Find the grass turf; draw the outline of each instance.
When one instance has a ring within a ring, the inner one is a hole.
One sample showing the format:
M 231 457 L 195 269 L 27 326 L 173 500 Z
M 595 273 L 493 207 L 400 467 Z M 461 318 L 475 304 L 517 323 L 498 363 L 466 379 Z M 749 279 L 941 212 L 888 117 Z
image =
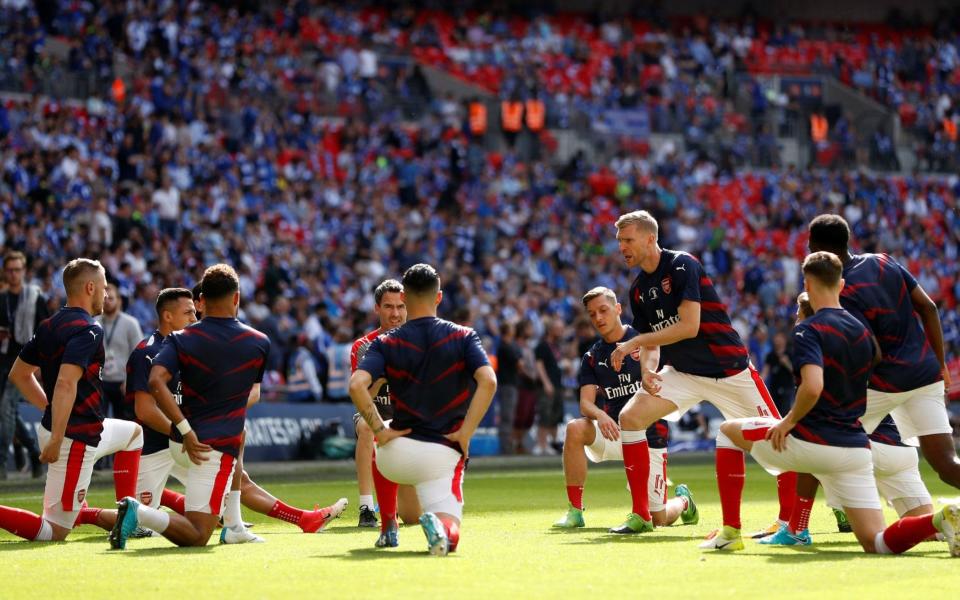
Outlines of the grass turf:
M 256 523 L 256 532 L 268 541 L 264 544 L 222 547 L 213 539 L 206 549 L 178 549 L 162 539 L 131 540 L 125 552 L 109 552 L 105 532 L 90 526 L 79 527 L 66 543 L 25 543 L 0 530 L 0 561 L 3 565 L 2 598 L 49 597 L 109 597 L 262 598 L 319 596 L 332 598 L 409 597 L 636 597 L 735 596 L 739 598 L 807 596 L 832 597 L 943 597 L 956 593 L 960 578 L 943 542 L 927 542 L 900 557 L 863 555 L 852 534 L 837 534 L 832 513 L 819 501 L 811 519 L 814 548 L 766 548 L 746 539 L 746 550 L 732 554 L 702 554 L 696 544 L 719 523 L 720 513 L 712 464 L 671 466 L 671 480 L 690 485 L 701 512 L 700 525 L 665 528 L 640 536 L 607 535 L 606 528 L 620 523 L 630 507 L 622 469 L 593 469 L 586 485 L 586 528 L 572 531 L 551 530 L 550 524 L 563 515 L 566 504 L 561 470 L 468 473 L 465 486 L 467 505 L 460 550 L 446 558 L 429 557 L 419 526 L 402 527 L 398 549 L 374 550 L 375 531 L 356 529 L 356 486 L 350 481 L 298 482 L 271 481 L 264 487 L 294 505 L 309 506 L 347 496 L 352 504 L 343 517 L 320 535 L 304 535 L 292 526 L 244 510 L 245 518 Z M 744 533 L 768 525 L 776 515 L 775 481 L 751 464 L 748 474 L 743 509 Z M 0 503 L 35 510 L 41 505 L 39 493 L 13 492 L 0 496 Z M 100 482 L 88 497 L 92 505 L 106 506 L 113 500 L 109 482 Z M 925 467 L 924 476 L 934 497 L 956 494 Z M 896 517 L 888 510 L 888 523 Z

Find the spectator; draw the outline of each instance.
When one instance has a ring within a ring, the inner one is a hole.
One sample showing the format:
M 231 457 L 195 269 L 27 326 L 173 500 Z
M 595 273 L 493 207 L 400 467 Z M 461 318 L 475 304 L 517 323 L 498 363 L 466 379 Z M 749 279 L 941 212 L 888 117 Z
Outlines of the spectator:
M 496 352 L 498 371 L 497 369 L 498 388 L 497 393 L 498 405 L 498 428 L 501 454 L 510 455 L 517 453 L 515 446 L 516 442 L 513 434 L 517 409 L 518 388 L 520 372 L 521 352 L 516 346 L 514 332 L 516 327 L 511 323 L 505 323 L 502 328 L 500 341 Z
M 110 283 L 106 289 L 107 293 L 103 307 L 103 313 L 93 318 L 103 326 L 105 357 L 102 374 L 102 387 L 103 391 L 102 408 L 104 414 L 110 413 L 115 419 L 136 420 L 132 410 L 133 406 L 128 406 L 125 399 L 126 363 L 133 351 L 144 337 L 139 323 L 136 318 L 122 311 L 122 299 L 116 284 Z
M 557 454 L 557 450 L 550 444 L 557 441 L 557 428 L 562 421 L 564 416 L 562 374 L 560 363 L 562 358 L 561 345 L 564 328 L 562 321 L 555 319 L 545 323 L 545 334 L 534 350 L 537 376 L 541 387 L 537 405 L 537 443 L 533 450 L 533 455 Z

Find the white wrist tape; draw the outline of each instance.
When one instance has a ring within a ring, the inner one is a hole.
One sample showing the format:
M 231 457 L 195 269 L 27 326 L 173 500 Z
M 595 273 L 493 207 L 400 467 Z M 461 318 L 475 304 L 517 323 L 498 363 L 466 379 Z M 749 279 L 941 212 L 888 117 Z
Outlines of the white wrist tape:
M 186 419 L 184 419 L 175 425 L 180 433 L 184 436 L 193 430 L 192 429 L 189 423 Z

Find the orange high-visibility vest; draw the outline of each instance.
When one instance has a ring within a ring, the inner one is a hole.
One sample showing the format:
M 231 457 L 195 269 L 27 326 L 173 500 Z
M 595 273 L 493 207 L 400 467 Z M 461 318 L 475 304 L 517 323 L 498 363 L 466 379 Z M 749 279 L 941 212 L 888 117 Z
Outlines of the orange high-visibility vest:
M 125 100 L 126 90 L 125 84 L 121 78 L 116 77 L 111 86 L 111 95 L 117 104 L 123 104 Z
M 826 117 L 816 114 L 810 116 L 811 133 L 811 137 L 813 141 L 818 143 L 826 141 L 828 132 L 828 122 Z
M 487 109 L 484 103 L 478 102 L 472 102 L 469 106 L 469 127 L 471 134 L 480 136 L 485 134 L 487 127 Z
M 544 104 L 541 100 L 536 99 L 525 102 L 525 118 L 527 127 L 533 132 L 539 132 L 544 128 L 545 122 L 545 108 Z
M 513 133 L 519 132 L 522 126 L 522 120 L 523 104 L 518 101 L 505 101 L 501 103 L 501 116 L 502 126 L 505 131 Z
M 956 142 L 958 138 L 958 128 L 956 123 L 952 120 L 948 118 L 943 118 L 942 124 L 947 135 L 950 140 Z

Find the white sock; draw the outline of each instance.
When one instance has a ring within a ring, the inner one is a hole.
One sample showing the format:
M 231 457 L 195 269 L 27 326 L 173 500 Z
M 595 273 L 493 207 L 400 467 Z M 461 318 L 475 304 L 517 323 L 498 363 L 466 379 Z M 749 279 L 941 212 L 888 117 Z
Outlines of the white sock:
M 223 515 L 224 527 L 234 528 L 242 525 L 241 502 L 241 494 L 240 490 L 231 490 L 227 496 Z
M 359 495 L 359 501 L 358 505 L 361 507 L 365 506 L 372 510 L 374 509 L 374 502 L 372 493 L 365 495 Z
M 51 526 L 46 520 L 42 520 L 41 528 L 38 533 L 34 539 L 34 541 L 52 541 L 53 531 Z
M 877 534 L 875 538 L 875 547 L 877 554 L 893 554 L 893 551 L 885 544 L 884 537 L 884 532 L 880 530 Z
M 142 527 L 150 529 L 161 534 L 166 530 L 169 525 L 170 519 L 169 513 L 141 504 L 137 510 L 137 516 L 138 522 Z
M 639 442 L 646 441 L 646 430 L 622 430 L 621 435 L 622 443 L 634 443 Z

